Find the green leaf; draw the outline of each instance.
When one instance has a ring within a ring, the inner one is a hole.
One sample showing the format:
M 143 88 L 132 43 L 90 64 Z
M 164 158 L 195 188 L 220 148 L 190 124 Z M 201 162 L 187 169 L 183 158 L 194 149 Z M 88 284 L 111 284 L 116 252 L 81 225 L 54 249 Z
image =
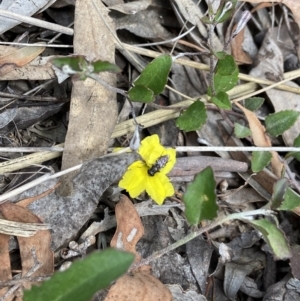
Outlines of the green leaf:
M 139 102 L 148 103 L 153 101 L 154 100 L 154 96 L 153 91 L 144 86 L 138 85 L 137 85 L 133 87 L 128 91 L 128 96 L 131 101 L 135 102 Z
M 243 138 L 247 137 L 251 135 L 251 130 L 249 128 L 238 123 L 234 123 L 234 132 L 237 138 Z
M 165 86 L 167 82 L 168 77 L 172 64 L 172 58 L 170 55 L 164 54 L 155 59 L 147 65 L 138 78 L 134 82 L 134 86 L 139 85 L 145 86 L 147 88 L 151 89 L 154 93 L 154 95 L 157 95 L 163 91 Z
M 275 209 L 279 208 L 284 200 L 284 196 L 287 190 L 288 186 L 288 182 L 286 178 L 282 178 L 276 181 L 274 186 L 273 191 L 271 202 L 271 209 Z
M 237 85 L 238 81 L 238 76 L 239 72 L 237 68 L 235 72 L 234 72 L 230 75 L 221 75 L 220 73 L 216 73 L 214 76 L 214 82 L 215 92 L 217 93 L 221 91 L 226 92 L 228 91 Z
M 113 249 L 108 249 L 103 251 L 94 253 L 81 260 L 75 261 L 69 269 L 63 272 L 57 272 L 48 280 L 42 283 L 41 286 L 34 286 L 28 291 L 24 291 L 24 301 L 86 301 L 91 299 L 96 292 L 107 287 L 112 282 L 125 273 L 132 263 L 134 259 L 134 255 L 129 253 Z
M 262 233 L 264 238 L 271 248 L 274 254 L 275 259 L 279 259 L 283 260 L 287 259 L 291 257 L 291 252 L 287 242 L 282 231 L 278 229 L 276 225 L 265 219 L 259 219 L 261 220 L 250 221 L 254 228 L 258 230 Z
M 249 98 L 245 100 L 245 106 L 248 110 L 253 111 L 255 111 L 259 109 L 263 103 L 264 102 L 264 98 L 260 97 L 251 97 L 253 98 Z
M 209 20 L 211 19 L 207 16 L 205 16 L 201 18 L 201 21 L 206 24 L 213 24 L 214 22 L 214 20 Z
M 290 152 L 286 154 L 285 158 L 291 157 L 291 156 L 295 158 L 296 160 L 300 161 L 300 150 L 299 148 L 299 152 Z M 295 139 L 293 145 L 295 147 L 299 147 L 300 149 L 300 133 Z
M 65 66 L 69 66 L 71 70 L 78 72 L 82 71 L 82 66 L 87 63 L 86 59 L 84 56 L 80 55 L 76 55 L 76 56 L 63 57 L 57 58 L 52 59 L 51 61 L 55 67 L 60 68 L 60 69 Z
M 117 73 L 121 71 L 121 70 L 118 66 L 107 61 L 103 61 L 100 60 L 93 62 L 92 65 L 94 69 L 94 73 L 104 72 L 106 71 L 113 72 Z
M 232 55 L 225 55 L 224 58 L 219 60 L 217 64 L 216 70 L 216 74 L 217 73 L 221 75 L 231 75 L 238 71 L 238 68 Z
M 272 156 L 272 155 L 270 152 L 266 151 L 255 151 L 252 153 L 251 168 L 253 172 L 258 172 L 260 171 L 270 163 Z
M 265 119 L 265 123 L 267 132 L 273 136 L 277 136 L 281 135 L 284 131 L 288 130 L 296 121 L 300 114 L 300 112 L 293 110 L 285 110 L 273 114 L 269 114 Z
M 183 197 L 185 205 L 185 214 L 189 223 L 193 225 L 198 225 L 202 220 L 207 219 L 211 220 L 217 216 L 218 207 L 216 203 L 216 196 L 215 189 L 216 183 L 214 177 L 213 171 L 211 167 L 207 167 L 198 174 L 195 178 L 193 182 L 188 185 L 187 190 Z
M 227 94 L 226 92 L 221 91 L 216 94 L 216 95 L 211 97 L 210 101 L 215 104 L 218 108 L 223 109 L 231 109 L 231 103 Z
M 187 110 L 183 112 L 181 116 L 176 120 L 176 126 L 183 130 L 187 132 L 197 130 L 206 122 L 207 117 L 205 105 L 200 100 L 196 100 L 193 104 L 189 106 Z
M 215 23 L 222 23 L 229 19 L 232 15 L 235 10 L 235 6 L 237 2 L 237 0 L 230 0 L 226 1 L 222 0 L 220 5 L 216 13 L 216 15 L 214 19 L 215 21 Z M 229 8 L 231 9 L 226 9 L 226 4 L 227 4 L 230 3 L 233 5 Z
M 290 188 L 288 187 L 284 196 L 284 199 L 281 205 L 278 209 L 278 210 L 282 210 L 291 211 L 296 208 L 299 207 L 300 207 L 300 195 L 298 194 Z

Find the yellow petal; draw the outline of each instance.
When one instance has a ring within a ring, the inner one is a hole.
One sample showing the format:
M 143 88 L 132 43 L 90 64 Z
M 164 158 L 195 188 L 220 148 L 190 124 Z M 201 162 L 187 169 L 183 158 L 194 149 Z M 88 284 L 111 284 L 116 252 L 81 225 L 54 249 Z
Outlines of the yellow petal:
M 176 162 L 176 150 L 171 148 L 167 148 L 169 149 L 165 149 L 164 154 L 164 155 L 168 155 L 169 158 L 167 163 L 165 167 L 161 168 L 160 173 L 165 174 L 169 173 L 174 166 Z
M 157 173 L 153 176 L 148 176 L 148 182 L 147 180 L 146 190 L 147 192 L 154 201 L 160 205 L 162 204 L 166 197 L 171 196 L 174 194 L 174 190 L 173 186 L 166 175 L 159 173 Z
M 144 190 L 145 190 L 147 181 L 148 173 L 148 169 L 144 162 L 140 161 L 135 162 L 129 166 L 122 179 L 119 183 L 119 187 L 120 187 L 127 190 L 131 197 L 134 198 L 141 194 Z
M 165 148 L 160 144 L 158 135 L 155 134 L 148 137 L 142 140 L 141 145 L 138 151 L 138 152 L 149 167 L 150 167 L 155 163 L 158 158 L 162 156 L 165 151 Z

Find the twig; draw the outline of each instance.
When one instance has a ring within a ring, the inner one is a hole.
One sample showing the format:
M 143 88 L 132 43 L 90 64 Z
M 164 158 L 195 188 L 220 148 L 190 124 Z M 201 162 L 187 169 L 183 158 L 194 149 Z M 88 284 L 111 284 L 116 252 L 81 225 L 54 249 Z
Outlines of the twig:
M 23 46 L 30 47 L 35 47 L 40 46 L 48 48 L 73 48 L 73 45 L 69 45 L 51 44 L 44 44 L 40 43 L 32 44 L 25 43 L 9 42 L 2 42 L 1 40 L 0 45 Z
M 51 152 L 61 152 L 65 149 L 63 147 L 59 147 L 53 146 L 55 147 L 0 147 L 0 152 L 11 153 L 15 153 L 34 152 L 46 152 L 44 151 Z
M 61 100 L 56 97 L 47 97 L 39 96 L 21 95 L 8 93 L 2 92 L 0 92 L 0 97 L 9 98 L 15 98 L 23 100 L 40 101 L 58 101 Z M 6 101 L 10 101 L 12 99 L 9 99 Z M 1 101 L 3 101 L 2 99 Z
M 214 152 L 227 151 L 231 152 L 244 151 L 266 151 L 287 152 L 291 151 L 295 152 L 300 152 L 300 147 L 262 147 L 250 146 L 252 147 L 238 146 L 233 147 L 225 146 L 217 146 L 219 147 L 211 146 L 188 146 L 186 147 L 175 147 L 176 151 L 179 152 Z
M 159 42 L 150 43 L 138 44 L 133 45 L 139 47 L 148 46 L 152 46 L 161 45 L 169 43 L 172 43 L 177 41 L 188 34 L 196 28 L 196 26 L 193 26 L 185 32 L 176 37 L 172 39 L 167 40 Z
M 74 30 L 63 26 L 48 22 L 34 18 L 30 17 L 11 12 L 11 11 L 0 9 L 0 16 L 9 18 L 18 21 L 22 22 L 47 29 L 50 30 L 62 33 L 68 35 L 72 35 L 74 34 Z

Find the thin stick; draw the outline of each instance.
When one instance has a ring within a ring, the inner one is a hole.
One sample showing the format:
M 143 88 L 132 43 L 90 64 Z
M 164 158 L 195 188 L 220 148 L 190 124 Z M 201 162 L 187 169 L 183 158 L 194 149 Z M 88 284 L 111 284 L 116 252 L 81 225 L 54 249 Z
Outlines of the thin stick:
M 31 152 L 29 153 L 36 152 L 61 152 L 65 149 L 63 147 L 59 147 L 53 146 L 55 147 L 0 147 L 0 152 L 11 153 L 22 153 Z
M 286 152 L 300 152 L 300 147 L 259 147 L 253 146 L 249 147 L 239 146 L 234 147 L 222 146 L 217 147 L 213 146 L 190 146 L 186 147 L 175 147 L 176 151 L 179 152 L 213 152 L 228 151 L 232 152 L 243 151 L 267 151 Z
M 63 26 L 48 22 L 40 20 L 35 18 L 29 17 L 8 11 L 9 10 L 0 9 L 0 16 L 6 17 L 11 19 L 29 24 L 58 32 L 68 35 L 72 35 L 74 34 L 74 30 Z

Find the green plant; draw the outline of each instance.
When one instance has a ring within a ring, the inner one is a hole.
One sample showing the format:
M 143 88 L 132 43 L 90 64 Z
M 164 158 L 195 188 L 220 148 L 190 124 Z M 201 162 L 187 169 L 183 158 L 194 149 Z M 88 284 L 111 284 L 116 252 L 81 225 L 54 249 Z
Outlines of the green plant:
M 285 259 L 290 257 L 290 249 L 284 235 L 277 225 L 276 212 L 284 210 L 291 211 L 300 205 L 300 196 L 287 186 L 286 180 L 281 179 L 276 183 L 272 197 L 266 207 L 257 210 L 232 214 L 222 218 L 216 219 L 218 210 L 213 170 L 208 167 L 199 173 L 188 187 L 183 197 L 186 217 L 189 223 L 194 226 L 198 226 L 203 220 L 214 220 L 211 225 L 194 231 L 184 239 L 166 249 L 159 252 L 160 256 L 168 251 L 181 245 L 201 234 L 229 220 L 238 219 L 251 224 L 256 229 L 260 231 L 270 246 L 276 258 Z M 237 85 L 239 72 L 237 65 L 233 57 L 225 52 L 226 47 L 244 26 L 249 18 L 247 12 L 241 19 L 236 29 L 225 43 L 223 51 L 218 52 L 214 51 L 214 46 L 211 39 L 209 44 L 210 58 L 210 84 L 207 91 L 207 99 L 198 99 L 181 113 L 175 124 L 182 130 L 187 132 L 200 129 L 205 123 L 207 118 L 207 104 L 213 104 L 220 110 L 228 110 L 232 109 L 232 103 L 229 99 L 228 91 Z M 145 67 L 141 74 L 133 83 L 131 88 L 127 91 L 122 90 L 111 87 L 107 87 L 125 96 L 128 100 L 133 102 L 152 103 L 157 95 L 162 92 L 165 87 L 174 58 L 170 55 L 164 54 L 155 59 Z M 72 57 L 64 61 L 64 58 L 53 60 L 53 63 L 71 74 L 76 73 L 83 79 L 90 77 L 107 86 L 95 73 L 102 71 L 115 71 L 119 69 L 111 64 L 96 62 L 103 67 L 94 68 L 94 63 L 87 62 L 83 57 Z M 271 135 L 276 136 L 280 135 L 294 124 L 299 115 L 299 112 L 288 110 L 269 115 L 265 120 L 266 132 Z M 235 9 L 237 0 L 221 1 L 220 6 L 215 13 L 210 6 L 208 15 L 201 20 L 210 26 L 210 37 L 216 25 L 230 18 Z M 272 153 L 264 151 L 255 151 L 252 156 L 251 167 L 253 172 L 259 172 L 268 165 L 272 158 Z M 263 99 L 258 97 L 246 99 L 244 106 L 249 111 L 257 110 L 263 104 Z M 235 123 L 235 135 L 240 139 L 251 135 L 251 128 Z M 289 152 L 286 157 L 294 157 L 300 161 L 298 152 Z M 300 140 L 298 136 L 293 143 L 295 147 L 300 147 Z M 249 220 L 249 218 L 262 215 L 269 217 Z M 157 253 L 152 255 L 153 259 L 157 257 Z M 159 199 L 159 204 L 164 200 Z

